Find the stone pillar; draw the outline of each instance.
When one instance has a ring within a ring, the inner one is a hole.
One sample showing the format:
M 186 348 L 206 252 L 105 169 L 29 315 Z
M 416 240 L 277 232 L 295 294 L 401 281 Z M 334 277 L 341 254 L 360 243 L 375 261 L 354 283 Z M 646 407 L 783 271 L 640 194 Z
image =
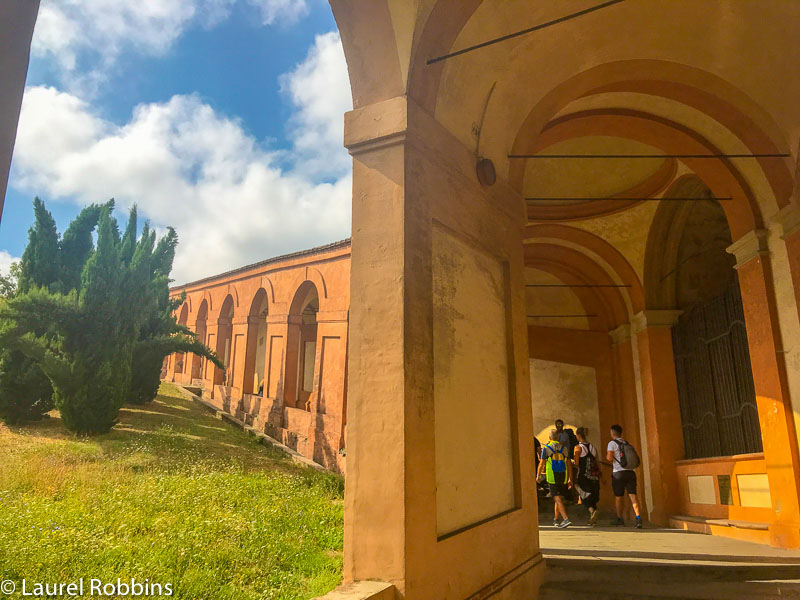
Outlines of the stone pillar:
M 219 353 L 218 342 L 218 321 L 216 315 L 209 315 L 206 325 L 206 345 L 217 353 L 220 359 L 225 358 Z M 204 389 L 208 391 L 213 398 L 214 392 L 214 387 L 216 383 L 216 373 L 219 369 L 210 361 L 203 359 L 201 377 L 203 381 Z
M 798 313 L 800 317 L 800 209 L 796 203 L 792 202 L 779 211 L 772 219 L 781 226 L 781 238 L 785 243 L 794 291 L 794 300 Z M 800 180 L 799 180 L 796 194 L 800 195 Z M 800 203 L 800 197 L 796 200 Z
M 243 394 L 253 394 L 257 393 L 258 382 L 254 382 L 254 378 L 256 370 L 256 365 L 255 358 L 257 354 L 258 332 L 260 326 L 265 317 L 257 316 L 248 316 L 246 319 L 246 342 L 244 358 L 244 364 L 242 373 L 241 388 Z M 266 370 L 264 370 L 264 378 L 266 381 Z M 268 339 L 265 339 L 265 346 L 267 345 Z M 267 360 L 265 347 L 265 362 Z
M 525 219 L 523 198 L 501 182 L 482 188 L 476 180 L 474 155 L 410 99 L 400 96 L 347 113 L 345 120 L 345 143 L 354 158 L 348 415 L 348 479 L 345 494 L 345 581 L 377 579 L 393 583 L 405 600 L 483 598 L 535 598 L 545 568 L 538 548 L 537 507 L 533 468 L 533 435 L 527 350 L 522 237 Z
M 675 462 L 685 455 L 671 334 L 671 327 L 680 315 L 680 311 L 664 310 L 644 310 L 632 318 L 632 329 L 637 339 L 643 413 L 647 444 L 645 467 L 648 473 L 652 496 L 649 500 L 649 520 L 656 524 L 664 526 L 668 524 L 669 517 L 676 514 L 679 508 L 678 481 Z
M 314 371 L 315 375 L 314 388 L 311 399 L 312 427 L 308 437 L 313 448 L 313 459 L 329 468 L 339 468 L 341 460 L 339 456 L 343 435 L 343 411 L 346 380 L 345 376 L 347 355 L 347 334 L 348 330 L 347 311 L 321 311 L 317 313 L 317 339 Z
M 782 345 L 773 291 L 773 285 L 766 230 L 754 230 L 744 235 L 727 249 L 735 255 L 744 312 L 767 474 L 775 520 L 769 527 L 770 544 L 781 547 L 800 547 L 800 459 L 793 412 L 789 394 Z
M 231 325 L 231 354 L 228 371 L 230 372 L 231 376 L 230 380 L 225 383 L 233 388 L 232 392 L 235 399 L 239 400 L 242 396 L 245 378 L 245 371 L 249 320 L 247 316 L 242 317 L 233 317 Z M 250 376 L 252 379 L 252 372 Z
M 299 408 L 305 408 L 298 401 L 298 379 L 301 375 L 299 371 L 300 336 L 300 327 L 302 323 L 302 316 L 289 314 L 284 316 L 285 334 L 285 353 L 282 367 L 283 371 L 282 382 L 278 395 L 284 405 Z

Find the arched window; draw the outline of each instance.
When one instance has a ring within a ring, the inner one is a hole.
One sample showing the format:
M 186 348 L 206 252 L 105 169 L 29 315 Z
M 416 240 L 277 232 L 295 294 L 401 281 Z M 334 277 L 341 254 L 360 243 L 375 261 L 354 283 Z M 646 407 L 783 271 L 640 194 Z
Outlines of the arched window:
M 311 281 L 306 281 L 298 289 L 290 308 L 285 380 L 284 389 L 284 398 L 287 405 L 310 410 L 311 397 L 314 389 L 316 351 L 317 347 L 317 313 L 319 309 L 319 295 L 316 287 Z

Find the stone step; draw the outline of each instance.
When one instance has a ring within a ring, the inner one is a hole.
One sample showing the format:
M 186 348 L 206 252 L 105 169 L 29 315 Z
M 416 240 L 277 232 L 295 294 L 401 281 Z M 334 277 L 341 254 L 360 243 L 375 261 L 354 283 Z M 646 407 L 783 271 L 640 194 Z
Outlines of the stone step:
M 695 582 L 712 582 L 717 581 L 740 582 L 769 580 L 774 581 L 800 581 L 800 566 L 796 565 L 764 563 L 748 563 L 737 561 L 638 558 L 632 557 L 624 559 L 600 557 L 581 557 L 551 556 L 545 555 L 548 567 L 549 581 L 584 581 L 605 582 L 624 581 L 628 583 L 657 583 L 665 581 Z
M 716 557 L 712 559 L 673 559 L 630 556 L 626 558 L 595 556 L 588 557 L 545 554 L 547 565 L 547 577 L 540 596 L 541 600 L 558 600 L 577 597 L 601 600 L 618 600 L 622 598 L 636 600 L 658 599 L 725 600 L 773 600 L 800 597 L 800 565 L 783 563 L 747 562 Z
M 561 582 L 546 581 L 540 589 L 539 600 L 709 600 L 783 600 L 800 598 L 800 583 L 780 582 L 666 582 L 631 583 L 627 582 L 589 582 L 585 581 Z

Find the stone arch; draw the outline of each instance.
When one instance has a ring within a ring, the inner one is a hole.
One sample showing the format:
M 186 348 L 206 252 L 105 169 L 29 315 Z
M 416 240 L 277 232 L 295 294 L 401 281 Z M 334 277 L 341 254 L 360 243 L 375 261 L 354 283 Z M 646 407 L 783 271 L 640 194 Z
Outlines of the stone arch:
M 560 140 L 589 135 L 618 135 L 623 131 L 625 137 L 651 145 L 669 154 L 717 154 L 721 151 L 706 139 L 677 123 L 636 111 L 610 109 L 575 113 L 555 120 L 548 125 L 533 145 L 532 154 Z M 764 225 L 760 209 L 749 186 L 730 159 L 695 159 L 687 158 L 682 161 L 696 173 L 717 196 L 734 198 L 724 205 L 734 239 Z M 514 182 L 520 183 L 521 171 L 516 171 Z
M 217 323 L 217 329 L 216 346 L 215 350 L 224 363 L 225 367 L 224 371 L 218 368 L 214 367 L 214 384 L 221 384 L 224 382 L 229 386 L 232 378 L 230 372 L 233 366 L 232 355 L 233 350 L 232 341 L 233 325 L 232 321 L 235 313 L 235 301 L 233 295 L 228 293 L 223 300 L 219 311 Z
M 266 288 L 260 287 L 253 296 L 249 306 L 248 315 L 246 349 L 242 393 L 254 393 L 259 395 L 263 394 L 262 384 L 265 378 L 267 335 L 267 323 L 266 319 L 269 312 L 269 300 Z
M 789 143 L 771 116 L 740 90 L 723 79 L 700 69 L 683 64 L 660 60 L 624 60 L 602 64 L 575 75 L 547 93 L 529 113 L 519 128 L 512 145 L 511 154 L 536 153 L 531 147 L 533 142 L 540 149 L 546 146 L 541 138 L 547 131 L 586 111 L 554 117 L 568 108 L 571 102 L 597 94 L 633 92 L 671 100 L 692 108 L 718 122 L 743 143 L 748 151 L 761 154 L 791 153 Z M 755 160 L 760 167 L 779 208 L 785 206 L 790 200 L 793 187 L 791 159 L 760 158 Z M 640 112 L 639 116 L 663 123 L 699 140 L 703 137 L 683 124 Z M 508 179 L 519 188 L 524 161 L 514 160 L 508 162 Z M 616 136 L 629 137 L 637 130 L 632 122 L 614 131 Z M 631 114 L 639 111 L 607 108 L 591 111 L 597 114 Z M 726 167 L 736 174 L 740 187 L 747 189 L 750 185 L 728 160 Z M 713 145 L 705 139 L 705 144 L 710 152 Z M 724 152 L 723 148 L 713 148 L 716 153 Z M 753 198 L 750 204 L 758 205 Z
M 677 309 L 676 288 L 665 275 L 676 272 L 678 260 L 678 248 L 685 223 L 692 208 L 692 204 L 688 202 L 661 203 L 656 211 L 647 239 L 645 255 L 644 284 L 647 309 Z M 708 196 L 708 189 L 695 174 L 687 174 L 678 178 L 669 188 L 669 194 L 701 198 Z
M 403 95 L 405 91 L 405 79 L 398 50 L 397 30 L 393 22 L 391 9 L 387 0 L 372 0 L 368 2 L 354 2 L 347 0 L 331 0 L 330 4 L 338 26 L 348 67 L 354 108 L 356 108 Z M 410 32 L 401 32 L 400 39 L 409 38 L 413 33 L 413 23 Z
M 260 287 L 265 290 L 268 303 L 268 312 L 271 313 L 275 312 L 275 293 L 274 284 L 268 276 L 263 276 L 260 283 Z
M 308 267 L 306 270 L 306 280 L 312 282 L 315 286 L 320 296 L 321 301 L 328 298 L 327 287 L 324 277 L 320 270 L 314 267 Z
M 627 292 L 630 302 L 632 311 L 636 313 L 644 309 L 645 303 L 645 296 L 641 281 L 627 259 L 613 246 L 601 238 L 587 231 L 565 225 L 547 224 L 528 225 L 525 230 L 525 242 L 536 241 L 562 240 L 586 249 L 602 258 L 611 268 L 619 281 L 614 283 L 628 285 Z
M 208 299 L 204 297 L 199 306 L 195 320 L 195 332 L 199 341 L 207 344 L 207 322 L 210 303 Z M 193 380 L 202 379 L 205 360 L 204 358 L 193 354 L 191 357 L 191 377 Z
M 636 92 L 671 99 L 696 109 L 717 121 L 733 133 L 754 153 L 790 153 L 791 149 L 780 129 L 769 114 L 743 92 L 725 80 L 713 74 L 695 67 L 675 62 L 651 59 L 615 61 L 599 65 L 577 74 L 553 89 L 531 110 L 521 127 L 514 143 L 514 153 L 522 149 L 526 136 L 537 136 L 554 116 L 576 99 L 607 92 Z M 773 187 L 779 206 L 785 205 L 791 195 L 792 179 L 789 160 L 758 159 Z
M 616 283 L 605 269 L 585 254 L 569 247 L 540 241 L 524 244 L 525 265 L 550 273 L 566 284 L 573 285 L 608 284 Z M 575 287 L 572 291 L 579 299 L 587 314 L 597 315 L 588 319 L 591 330 L 609 331 L 629 321 L 628 307 L 618 288 Z
M 233 298 L 234 308 L 239 308 L 240 304 L 239 300 L 238 287 L 234 284 L 229 284 L 227 287 L 227 294 Z
M 316 315 L 320 306 L 319 290 L 313 281 L 305 280 L 298 287 L 289 306 L 287 333 L 287 344 L 284 381 L 284 400 L 288 406 L 310 409 L 314 387 L 313 383 L 316 377 L 317 323 Z

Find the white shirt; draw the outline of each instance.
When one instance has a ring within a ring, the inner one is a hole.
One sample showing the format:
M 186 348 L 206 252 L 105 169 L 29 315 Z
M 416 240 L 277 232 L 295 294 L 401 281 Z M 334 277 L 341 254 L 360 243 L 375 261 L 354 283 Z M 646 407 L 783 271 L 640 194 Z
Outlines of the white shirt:
M 612 452 L 614 456 L 613 465 L 613 472 L 627 471 L 632 470 L 621 466 L 619 462 L 620 458 L 620 453 L 618 445 L 613 439 L 608 443 L 607 451 Z M 620 441 L 620 442 L 624 442 L 623 438 L 620 437 L 616 439 Z

